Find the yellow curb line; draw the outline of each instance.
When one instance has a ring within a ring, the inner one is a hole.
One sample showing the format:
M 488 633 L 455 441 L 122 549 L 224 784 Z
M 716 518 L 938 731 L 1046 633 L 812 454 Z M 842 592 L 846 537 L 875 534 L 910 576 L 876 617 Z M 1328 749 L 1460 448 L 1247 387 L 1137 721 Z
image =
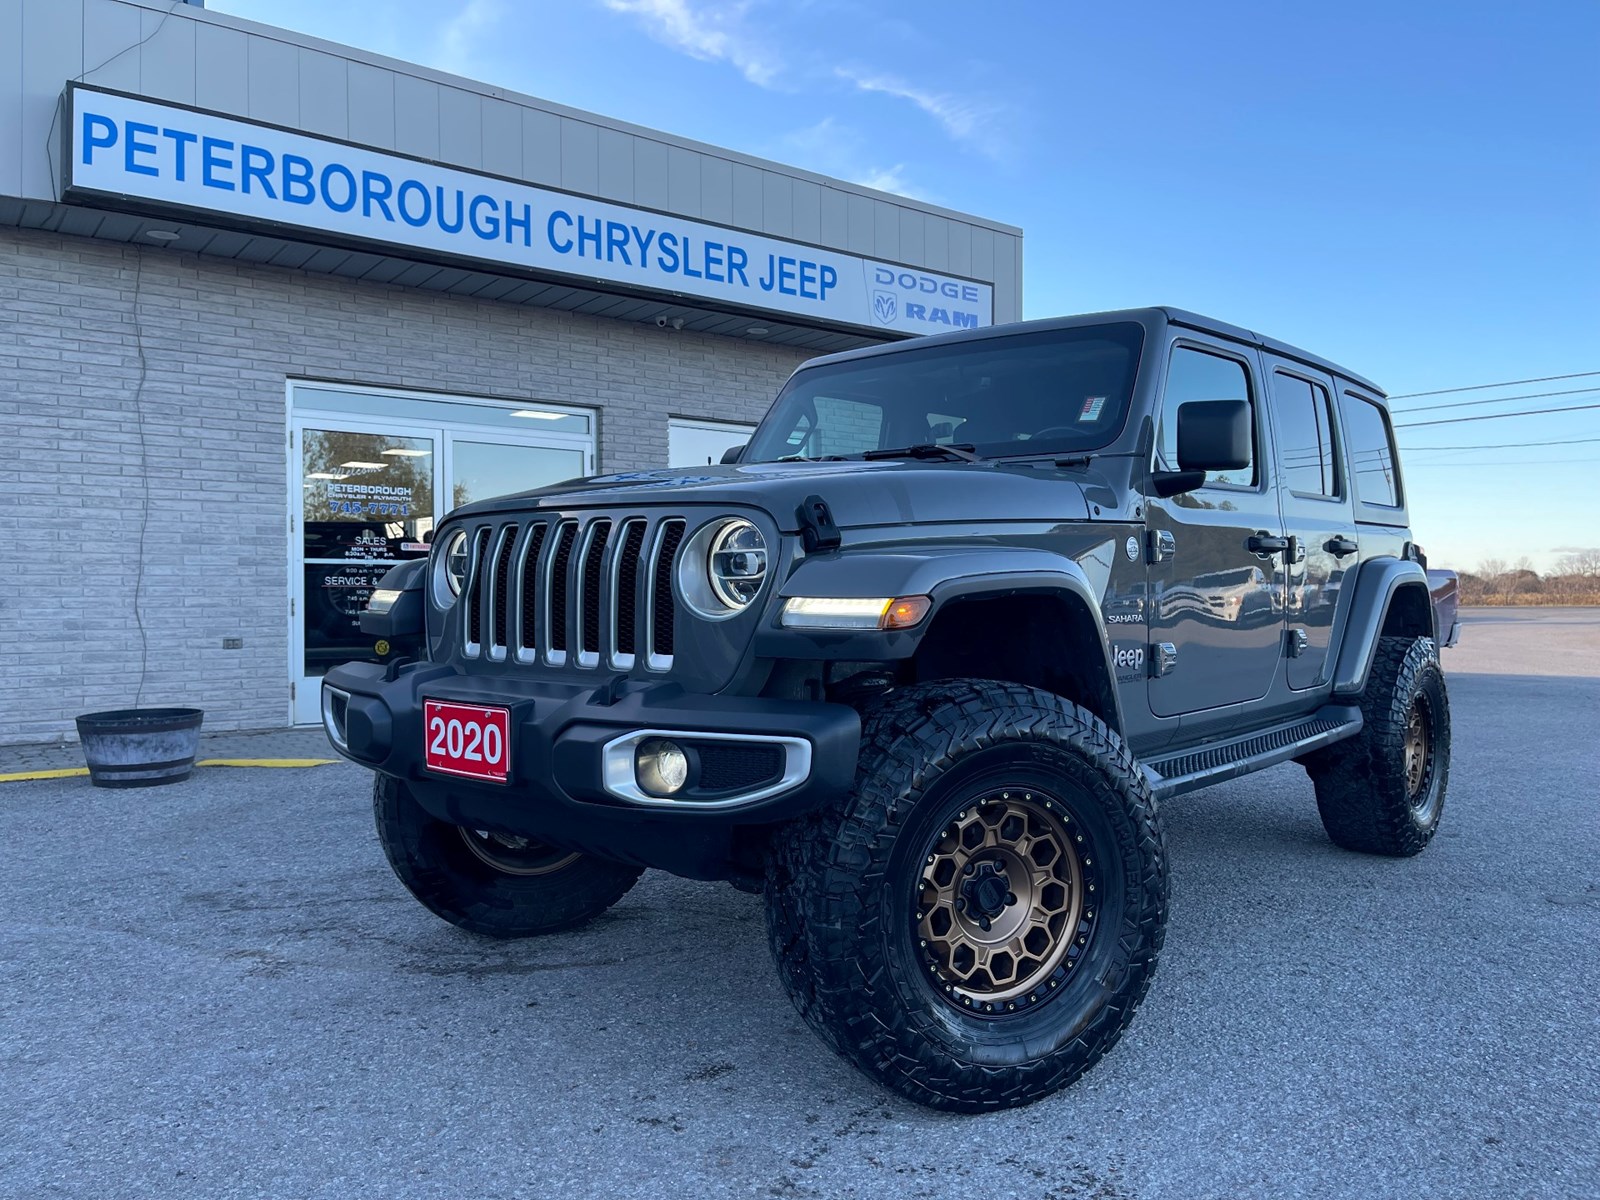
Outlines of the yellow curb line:
M 199 767 L 277 768 L 302 768 L 333 764 L 339 760 L 309 758 L 298 758 L 294 759 L 209 759 L 197 761 L 195 765 Z
M 315 759 L 207 759 L 196 762 L 195 767 L 273 768 L 305 768 L 333 764 L 339 760 Z M 90 773 L 87 768 L 67 768 L 11 773 L 0 773 L 0 783 L 11 782 L 34 781 L 86 776 Z

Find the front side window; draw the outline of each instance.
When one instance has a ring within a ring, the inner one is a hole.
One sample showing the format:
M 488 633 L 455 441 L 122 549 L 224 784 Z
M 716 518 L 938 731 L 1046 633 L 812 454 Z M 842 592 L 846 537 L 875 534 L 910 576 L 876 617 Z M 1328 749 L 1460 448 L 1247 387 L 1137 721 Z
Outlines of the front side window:
M 1339 495 L 1329 399 L 1325 389 L 1301 378 L 1280 372 L 1273 376 L 1274 413 L 1280 463 L 1285 487 L 1296 493 L 1334 497 Z
M 1246 367 L 1238 360 L 1185 347 L 1174 349 L 1164 392 L 1156 455 L 1158 470 L 1179 471 L 1177 448 L 1177 410 L 1184 403 L 1190 401 L 1239 399 L 1251 403 L 1251 391 Z M 1206 484 L 1251 487 L 1256 485 L 1254 408 L 1252 402 L 1252 463 L 1236 470 L 1207 472 Z
M 1142 327 L 1131 322 L 945 343 L 804 369 L 791 379 L 756 432 L 742 460 L 749 462 L 857 457 L 869 451 L 933 444 L 971 445 L 981 457 L 1055 454 L 1104 448 L 1122 431 L 1133 390 L 1143 339 Z
M 1357 498 L 1363 503 L 1397 508 L 1400 503 L 1400 493 L 1388 416 L 1378 405 L 1347 392 L 1341 405 Z

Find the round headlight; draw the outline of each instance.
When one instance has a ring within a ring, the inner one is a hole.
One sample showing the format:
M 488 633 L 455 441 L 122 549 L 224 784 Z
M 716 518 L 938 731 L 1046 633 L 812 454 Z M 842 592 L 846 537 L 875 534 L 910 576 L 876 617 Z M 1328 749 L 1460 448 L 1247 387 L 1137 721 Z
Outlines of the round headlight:
M 441 606 L 449 606 L 464 588 L 470 564 L 468 536 L 465 531 L 455 531 L 439 553 L 435 563 L 435 595 Z
M 707 557 L 707 571 L 713 593 L 722 604 L 733 610 L 741 610 L 748 606 L 760 592 L 767 571 L 767 551 L 765 539 L 760 530 L 748 520 L 736 519 L 724 523 L 711 540 Z

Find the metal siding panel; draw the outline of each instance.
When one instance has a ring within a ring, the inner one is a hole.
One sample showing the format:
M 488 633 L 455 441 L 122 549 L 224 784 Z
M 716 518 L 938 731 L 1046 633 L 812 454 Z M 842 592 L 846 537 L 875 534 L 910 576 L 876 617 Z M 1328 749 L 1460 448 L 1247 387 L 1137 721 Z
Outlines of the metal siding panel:
M 919 211 L 901 208 L 899 217 L 900 235 L 900 249 L 901 261 L 914 266 L 924 265 L 926 240 L 924 214 Z
M 899 218 L 901 210 L 899 206 L 881 201 L 874 201 L 875 228 L 874 233 L 874 253 L 877 257 L 893 261 L 902 261 Z
M 300 52 L 298 47 L 263 36 L 251 36 L 248 41 L 249 97 L 248 115 L 253 119 L 299 128 L 300 118 L 299 89 L 298 79 Z
M 918 264 L 935 271 L 949 271 L 949 260 L 950 222 L 945 218 L 932 214 L 924 214 L 924 247 L 922 261 Z
M 342 139 L 349 137 L 349 113 L 347 60 L 317 51 L 302 49 L 299 60 L 299 105 L 303 118 L 302 127 L 308 131 Z
M 635 203 L 646 207 L 665 210 L 671 208 L 670 155 L 667 145 L 650 139 L 641 137 L 633 139 L 634 167 L 634 187 Z
M 453 87 L 445 87 L 440 89 L 440 158 L 449 164 L 472 170 L 480 170 L 483 164 L 483 138 L 482 97 L 477 93 Z
M 240 31 L 206 23 L 196 23 L 196 82 L 195 103 L 198 107 L 235 115 L 246 115 L 249 103 L 249 37 Z
M 523 168 L 522 177 L 531 182 L 559 186 L 561 176 L 561 117 L 542 110 L 524 108 L 522 112 Z
M 821 186 L 813 181 L 796 179 L 793 183 L 793 193 L 792 236 L 801 241 L 816 243 L 821 242 Z
M 762 230 L 773 237 L 793 238 L 794 212 L 794 195 L 791 178 L 772 171 L 762 171 L 763 192 Z
M 848 233 L 846 248 L 855 254 L 873 255 L 876 226 L 874 211 L 875 202 L 864 196 L 851 193 L 847 195 L 848 219 L 847 223 Z
M 1020 318 L 1020 306 L 1018 302 L 1019 288 L 1015 250 L 1017 242 L 1012 238 L 1012 247 L 997 247 L 994 287 L 995 321 L 1002 323 Z
M 147 39 L 139 52 L 141 91 L 149 96 L 182 104 L 195 104 L 196 98 L 198 21 L 188 18 L 148 11 L 142 14 L 142 33 Z
M 21 62 L 21 194 L 25 197 L 55 197 L 60 158 L 59 127 L 51 133 L 56 117 L 56 106 L 67 79 L 78 77 L 83 71 L 83 3 L 79 0 L 51 3 L 35 1 L 24 6 L 22 40 L 27 50 Z
M 665 208 L 670 212 L 691 218 L 725 222 L 731 219 L 732 203 L 731 170 L 726 162 L 681 147 L 669 146 L 667 150 L 667 191 Z
M 85 82 L 111 88 L 133 91 L 140 89 L 139 51 L 123 53 L 136 46 L 142 36 L 140 9 L 120 4 L 95 2 L 87 12 L 83 32 L 83 58 L 86 67 L 90 69 Z
M 597 131 L 597 177 L 598 193 L 605 198 L 628 204 L 634 203 L 635 187 L 634 136 L 601 126 Z
M 849 210 L 847 194 L 831 187 L 824 187 L 821 192 L 820 225 L 820 242 L 825 246 L 842 250 L 848 245 L 849 223 Z
M 439 85 L 406 74 L 395 74 L 394 79 L 395 131 L 395 150 L 433 160 L 439 159 L 440 130 Z
M 355 142 L 388 150 L 395 150 L 396 106 L 394 73 L 359 62 L 351 62 L 348 69 L 347 86 L 349 113 L 349 138 Z
M 763 200 L 762 177 L 763 172 L 758 168 L 742 163 L 733 163 L 731 223 L 737 227 L 759 231 L 763 226 L 762 204 Z
M 972 258 L 971 227 L 964 223 L 950 221 L 949 252 L 949 265 L 947 269 L 953 273 L 965 276 L 971 274 Z
M 598 129 L 593 124 L 563 117 L 561 121 L 561 186 L 570 190 L 592 195 L 598 191 Z
M 505 101 L 493 98 L 484 98 L 482 102 L 482 124 L 483 166 L 485 170 L 514 178 L 521 178 L 523 171 L 522 117 L 520 107 Z
M 20 115 L 22 103 L 22 0 L 0 0 L 0 195 L 14 195 L 21 191 L 22 165 L 22 121 Z
M 994 274 L 995 252 L 997 238 L 993 231 L 983 227 L 971 227 L 972 250 L 970 274 L 977 279 L 991 282 Z

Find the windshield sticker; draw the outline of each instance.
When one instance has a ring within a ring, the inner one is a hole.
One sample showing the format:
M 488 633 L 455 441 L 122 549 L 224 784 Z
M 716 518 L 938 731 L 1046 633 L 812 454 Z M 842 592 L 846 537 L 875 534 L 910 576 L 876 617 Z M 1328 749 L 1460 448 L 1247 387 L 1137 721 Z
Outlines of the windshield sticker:
M 1094 421 L 1098 419 L 1107 399 L 1104 395 L 1086 397 L 1078 419 L 1080 423 Z

